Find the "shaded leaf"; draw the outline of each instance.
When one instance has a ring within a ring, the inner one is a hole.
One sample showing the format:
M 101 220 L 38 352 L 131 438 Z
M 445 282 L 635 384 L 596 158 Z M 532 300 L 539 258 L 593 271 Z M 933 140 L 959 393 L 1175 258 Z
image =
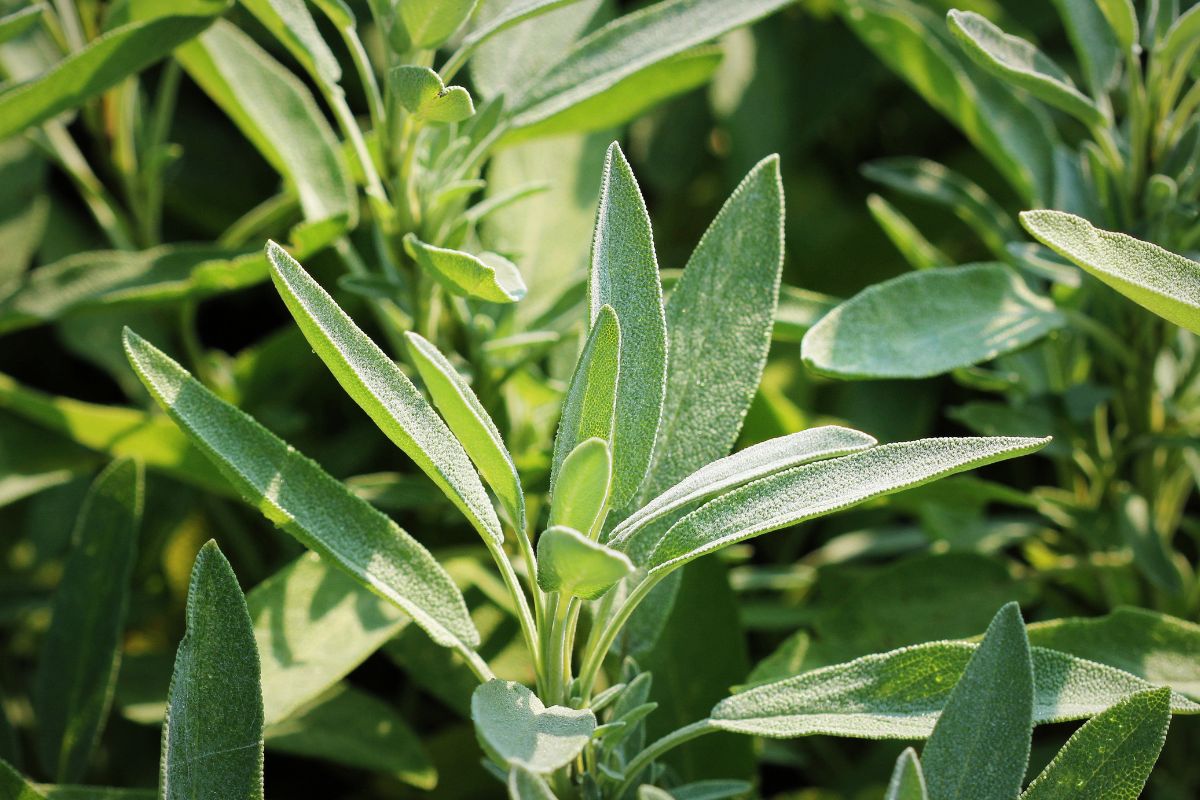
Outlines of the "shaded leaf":
M 518 763 L 514 763 L 510 769 L 507 782 L 508 795 L 511 800 L 558 800 L 546 782 L 541 776 Z
M 336 58 L 322 37 L 304 0 L 239 0 L 251 12 L 310 74 L 329 84 L 337 84 L 341 78 L 341 68 Z
M 1085 79 L 1094 96 L 1100 96 L 1113 87 L 1120 77 L 1122 55 L 1114 33 L 1094 0 L 1052 0 L 1062 20 Z

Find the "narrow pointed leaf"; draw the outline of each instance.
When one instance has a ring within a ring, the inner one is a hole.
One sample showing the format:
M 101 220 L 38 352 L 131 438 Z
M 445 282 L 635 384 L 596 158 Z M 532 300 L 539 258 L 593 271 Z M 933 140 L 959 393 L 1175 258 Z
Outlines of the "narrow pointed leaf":
M 732 544 L 770 531 L 850 507 L 867 500 L 920 485 L 962 471 L 1033 452 L 1045 446 L 1050 440 L 1006 437 L 928 439 L 884 445 L 858 453 L 797 467 L 759 480 L 721 496 L 693 511 L 669 529 L 658 543 L 645 565 L 653 573 L 673 569 L 695 558 Z
M 304 68 L 313 77 L 329 85 L 337 84 L 341 79 L 341 69 L 338 61 L 322 37 L 304 0 L 241 0 L 241 4 L 255 16 Z
M 177 651 L 162 736 L 160 795 L 164 800 L 189 800 L 201 797 L 263 799 L 263 708 L 259 674 L 259 657 L 246 604 L 232 567 L 212 540 L 202 547 L 193 566 L 187 601 L 186 630 Z
M 923 772 L 915 750 L 911 747 L 905 749 L 897 760 L 884 800 L 927 800 L 928 796 Z
M 536 773 L 548 773 L 563 767 L 576 758 L 586 745 L 596 727 L 594 712 L 587 709 L 573 709 L 560 706 L 546 707 L 536 695 L 523 685 L 511 681 L 491 680 L 475 689 L 471 701 L 471 714 L 477 737 L 484 750 L 500 764 L 523 766 Z
M 1095 0 L 1112 28 L 1121 46 L 1123 52 L 1129 52 L 1139 37 L 1139 27 L 1135 10 L 1131 0 Z
M 0 43 L 13 39 L 20 36 L 37 24 L 46 10 L 46 6 L 40 1 L 27 7 L 0 17 Z
M 0 760 L 0 796 L 12 800 L 45 800 L 46 795 L 39 791 L 7 762 Z
M 457 295 L 477 298 L 495 303 L 513 303 L 523 298 L 528 291 L 517 268 L 508 260 L 494 253 L 483 253 L 477 256 L 456 250 L 437 247 L 419 241 L 412 233 L 404 238 L 405 250 L 448 291 Z
M 521 764 L 513 764 L 509 772 L 507 783 L 508 794 L 509 800 L 557 800 L 556 796 L 542 777 Z
M 436 483 L 481 534 L 497 543 L 504 541 L 502 528 L 479 477 L 459 441 L 395 363 L 370 339 L 303 268 L 279 246 L 270 241 L 267 248 L 276 287 L 311 346 L 350 396 L 365 410 L 378 427 Z
M 582 441 L 564 461 L 552 499 L 549 522 L 550 527 L 559 525 L 574 529 L 594 538 L 593 533 L 598 533 L 607 509 L 612 479 L 612 461 L 607 441 L 595 437 Z
M 298 540 L 410 615 L 438 644 L 467 652 L 480 641 L 458 588 L 427 550 L 387 517 L 356 496 L 342 484 L 241 411 L 216 397 L 170 358 L 127 329 L 125 336 L 126 352 L 143 383 L 167 413 L 215 463 L 246 500 Z
M 921 269 L 952 265 L 953 260 L 929 241 L 909 219 L 884 198 L 876 193 L 867 197 L 868 208 L 872 216 L 888 238 L 912 268 Z
M 1084 76 L 1093 96 L 1101 96 L 1112 88 L 1120 78 L 1122 56 L 1115 34 L 1094 0 L 1053 0 L 1063 23 Z
M 633 571 L 633 565 L 625 555 L 593 541 L 575 529 L 557 526 L 544 531 L 538 539 L 538 584 L 545 591 L 591 600 L 597 599 Z
M 1122 234 L 1098 229 L 1082 218 L 1055 210 L 1023 211 L 1020 220 L 1036 239 L 1130 299 L 1162 317 L 1193 332 L 1200 333 L 1200 264 L 1150 243 Z
M 61 783 L 79 783 L 83 778 L 109 712 L 120 659 L 123 630 L 142 508 L 143 477 L 140 466 L 130 459 L 116 460 L 97 477 L 88 492 L 78 518 L 60 584 L 55 594 L 51 624 L 43 644 L 34 690 L 34 705 L 38 728 L 39 753 L 44 767 Z
M 621 354 L 621 328 L 616 315 L 611 306 L 603 306 L 597 316 L 574 372 L 564 403 L 555 439 L 551 475 L 551 492 L 556 489 L 559 472 L 565 459 L 581 443 L 590 438 L 598 438 L 609 443 L 610 447 L 613 441 Z
M 1200 33 L 1200 7 L 1193 6 L 1178 17 L 1172 24 L 1159 46 L 1154 58 L 1160 58 L 1164 64 L 1175 64 L 1182 55 L 1189 44 L 1191 44 Z

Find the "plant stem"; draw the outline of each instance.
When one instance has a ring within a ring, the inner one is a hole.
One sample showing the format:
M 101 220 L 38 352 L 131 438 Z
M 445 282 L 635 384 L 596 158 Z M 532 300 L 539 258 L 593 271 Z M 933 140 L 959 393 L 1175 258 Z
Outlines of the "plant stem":
M 625 770 L 625 778 L 612 796 L 619 798 L 630 789 L 642 772 L 663 754 L 680 745 L 706 734 L 718 730 L 709 719 L 703 719 L 672 732 L 650 744 L 631 760 Z
M 533 661 L 537 665 L 541 656 L 541 649 L 536 625 L 526 596 L 507 554 L 503 550 L 501 546 L 485 535 L 485 542 L 495 561 L 508 590 L 514 601 L 520 626 Z
M 614 615 L 608 620 L 594 644 L 585 654 L 580 673 L 580 684 L 584 705 L 589 701 L 594 684 L 605 657 L 621 629 L 638 605 L 668 572 L 647 575 L 627 597 Z

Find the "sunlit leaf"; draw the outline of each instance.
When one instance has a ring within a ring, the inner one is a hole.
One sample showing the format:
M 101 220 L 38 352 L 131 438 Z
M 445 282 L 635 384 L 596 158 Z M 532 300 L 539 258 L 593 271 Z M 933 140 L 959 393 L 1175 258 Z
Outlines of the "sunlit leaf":
M 511 681 L 493 680 L 479 686 L 471 698 L 471 713 L 479 743 L 497 763 L 507 766 L 520 765 L 536 773 L 551 772 L 565 766 L 577 757 L 589 740 L 596 726 L 595 717 L 591 710 L 556 706 L 546 707 L 539 698 L 523 685 Z

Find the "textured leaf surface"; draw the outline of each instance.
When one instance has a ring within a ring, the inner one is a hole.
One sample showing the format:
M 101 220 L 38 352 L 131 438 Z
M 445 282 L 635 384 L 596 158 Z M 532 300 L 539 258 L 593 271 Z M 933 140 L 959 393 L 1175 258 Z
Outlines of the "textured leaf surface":
M 884 800 L 928 800 L 924 776 L 915 750 L 911 747 L 905 749 L 897 760 Z
M 510 261 L 494 253 L 484 253 L 477 256 L 456 250 L 437 247 L 421 242 L 410 233 L 404 240 L 406 251 L 448 291 L 461 296 L 473 297 L 495 303 L 513 303 L 523 298 L 527 290 L 518 270 Z
M 821 374 L 845 378 L 921 378 L 980 363 L 1026 346 L 1066 324 L 1051 300 L 1035 295 L 1015 272 L 1001 264 L 983 264 L 909 273 L 870 286 L 823 317 L 804 337 L 801 356 L 808 367 Z
M 491 502 L 466 452 L 451 431 L 395 363 L 371 340 L 304 269 L 279 246 L 270 241 L 267 248 L 276 287 L 311 346 L 350 396 L 365 410 L 378 427 L 436 483 L 482 535 L 500 544 L 504 534 Z
M 1094 797 L 1109 800 L 1137 800 L 1164 744 L 1170 721 L 1170 689 L 1161 688 L 1134 694 L 1085 723 L 1070 739 L 1054 759 L 1033 782 L 1022 796 L 1022 800 L 1089 800 Z
M 392 70 L 392 89 L 400 103 L 411 113 L 426 121 L 447 123 L 462 121 L 473 115 L 475 110 L 470 94 L 461 86 L 445 86 L 440 76 L 430 68 L 411 65 L 401 65 Z
M 612 462 L 607 442 L 597 437 L 583 440 L 564 461 L 552 500 L 549 522 L 550 526 L 562 525 L 581 532 L 591 537 L 599 531 L 607 506 L 612 477 Z
M 508 795 L 511 800 L 558 800 L 544 779 L 538 774 L 519 764 L 514 764 L 510 770 L 507 782 Z
M 551 491 L 556 488 L 559 473 L 565 460 L 581 443 L 591 438 L 598 438 L 611 444 L 613 440 L 621 358 L 621 328 L 616 314 L 611 306 L 603 306 L 597 315 L 576 367 L 564 401 L 555 441 L 551 475 Z
M 559 706 L 545 707 L 541 700 L 523 685 L 510 681 L 492 680 L 479 686 L 472 695 L 471 712 L 477 736 L 484 749 L 501 764 L 523 766 L 536 773 L 551 772 L 568 764 L 583 750 L 596 726 L 595 715 L 588 709 L 577 710 Z
M 131 362 L 152 395 L 249 502 L 287 532 L 405 611 L 440 645 L 468 650 L 480 640 L 458 589 L 428 551 L 393 522 L 243 412 L 214 396 L 174 361 L 129 330 L 124 343 Z
M 202 547 L 194 564 L 188 593 L 185 634 L 177 650 L 162 738 L 160 796 L 167 800 L 216 797 L 260 800 L 263 796 L 263 705 L 259 676 L 259 657 L 246 604 L 232 568 L 213 541 Z
M 241 0 L 241 2 L 303 66 L 311 74 L 328 84 L 336 84 L 341 78 L 341 68 L 336 58 L 322 37 L 304 0 Z
M 34 690 L 39 752 L 44 767 L 60 782 L 81 782 L 108 715 L 121 654 L 121 644 L 142 507 L 143 479 L 139 464 L 124 458 L 105 469 L 91 486 L 78 517 L 59 587 L 54 595 L 52 622 L 44 640 Z
M 926 483 L 951 474 L 1031 452 L 1043 447 L 1049 440 L 1008 437 L 930 439 L 884 445 L 858 453 L 798 467 L 758 480 L 714 499 L 680 520 L 660 540 L 644 566 L 654 571 L 670 569 L 714 550 L 779 528 L 856 505 L 867 500 Z
M 543 531 L 538 540 L 538 584 L 546 592 L 556 592 L 589 600 L 597 599 L 634 569 L 627 556 L 591 540 L 579 531 L 563 526 L 556 526 Z
M 1150 243 L 1122 234 L 1098 229 L 1082 218 L 1062 212 L 1041 210 L 1021 212 L 1021 221 L 1035 238 L 1133 301 L 1172 322 L 1200 334 L 1200 264 Z
M 406 0 L 398 6 L 399 14 L 413 46 L 420 49 L 434 49 L 450 37 L 467 18 L 475 7 L 477 0 Z

